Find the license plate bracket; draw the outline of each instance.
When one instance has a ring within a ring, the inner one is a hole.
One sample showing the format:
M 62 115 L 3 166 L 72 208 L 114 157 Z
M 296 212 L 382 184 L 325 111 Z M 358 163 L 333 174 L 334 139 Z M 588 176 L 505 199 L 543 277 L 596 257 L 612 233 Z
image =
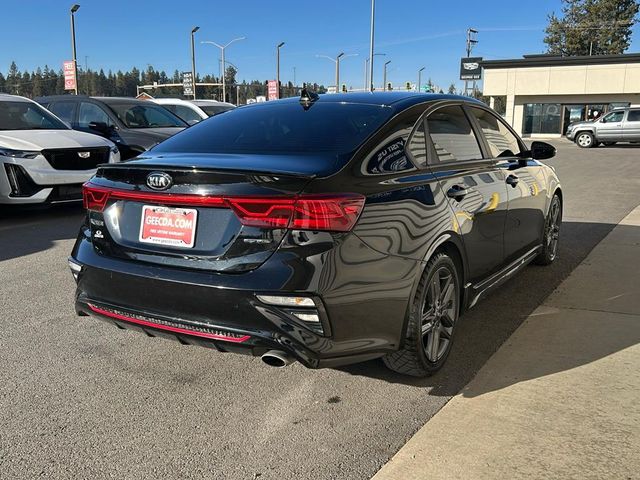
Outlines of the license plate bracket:
M 145 243 L 175 247 L 180 248 L 192 248 L 195 244 L 195 239 L 198 211 L 195 209 L 167 207 L 154 205 L 143 205 L 142 209 L 139 239 L 140 243 Z

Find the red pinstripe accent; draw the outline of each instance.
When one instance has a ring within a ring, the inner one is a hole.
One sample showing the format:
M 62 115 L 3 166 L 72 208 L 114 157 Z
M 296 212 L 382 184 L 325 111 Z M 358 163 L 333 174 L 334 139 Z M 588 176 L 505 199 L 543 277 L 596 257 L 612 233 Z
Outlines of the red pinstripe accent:
M 108 311 L 91 304 L 88 304 L 89 308 L 95 313 L 127 322 L 141 325 L 182 334 L 237 343 L 241 343 L 251 338 L 248 334 L 239 338 L 203 332 L 194 331 L 186 329 L 158 324 Z

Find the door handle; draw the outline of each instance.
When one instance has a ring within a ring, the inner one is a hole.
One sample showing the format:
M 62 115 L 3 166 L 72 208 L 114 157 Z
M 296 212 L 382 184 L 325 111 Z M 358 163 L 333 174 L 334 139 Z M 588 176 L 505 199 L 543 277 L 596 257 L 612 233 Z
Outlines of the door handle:
M 516 175 L 510 174 L 506 179 L 506 183 L 510 185 L 514 188 L 515 188 L 519 181 L 519 179 Z
M 451 187 L 447 192 L 447 196 L 456 200 L 461 201 L 466 195 L 470 193 L 470 189 L 466 185 L 462 184 L 456 184 Z

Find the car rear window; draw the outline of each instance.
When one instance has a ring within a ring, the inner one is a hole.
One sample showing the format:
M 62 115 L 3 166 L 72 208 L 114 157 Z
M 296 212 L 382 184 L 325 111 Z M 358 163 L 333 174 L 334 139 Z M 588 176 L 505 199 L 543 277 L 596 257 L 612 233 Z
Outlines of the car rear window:
M 343 154 L 352 152 L 367 138 L 388 120 L 394 112 L 390 107 L 365 104 L 333 103 L 317 103 L 305 110 L 298 102 L 272 105 L 253 105 L 235 109 L 196 125 L 165 141 L 153 150 L 157 152 L 194 153 L 252 153 L 261 154 L 282 153 L 313 154 L 320 153 Z

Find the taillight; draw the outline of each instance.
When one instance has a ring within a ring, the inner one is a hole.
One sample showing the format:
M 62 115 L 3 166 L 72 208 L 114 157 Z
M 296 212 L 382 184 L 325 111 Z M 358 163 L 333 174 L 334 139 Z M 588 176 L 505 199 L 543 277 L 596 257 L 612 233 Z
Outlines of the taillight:
M 294 213 L 291 228 L 303 230 L 318 230 L 344 232 L 351 230 L 355 224 L 363 208 L 365 201 L 365 197 L 360 195 L 350 194 L 340 194 L 342 195 L 312 196 L 301 196 L 296 199 Z
M 339 194 L 337 195 L 303 195 L 293 198 L 226 198 L 225 200 L 234 211 L 244 225 L 254 226 L 266 228 L 290 228 L 298 230 L 311 230 L 345 232 L 351 230 L 355 224 L 362 210 L 365 200 L 364 196 L 353 194 Z
M 85 183 L 82 188 L 83 200 L 83 205 L 85 209 L 99 212 L 103 211 L 109 198 L 110 192 L 109 190 L 96 188 L 92 187 L 89 183 Z
M 302 230 L 346 232 L 352 229 L 364 207 L 365 197 L 357 194 L 302 195 L 291 197 L 230 197 L 168 194 L 105 189 L 88 183 L 83 186 L 83 200 L 85 209 L 102 212 L 109 200 L 124 200 L 172 205 L 212 207 L 230 207 L 243 225 L 265 228 L 287 228 Z

